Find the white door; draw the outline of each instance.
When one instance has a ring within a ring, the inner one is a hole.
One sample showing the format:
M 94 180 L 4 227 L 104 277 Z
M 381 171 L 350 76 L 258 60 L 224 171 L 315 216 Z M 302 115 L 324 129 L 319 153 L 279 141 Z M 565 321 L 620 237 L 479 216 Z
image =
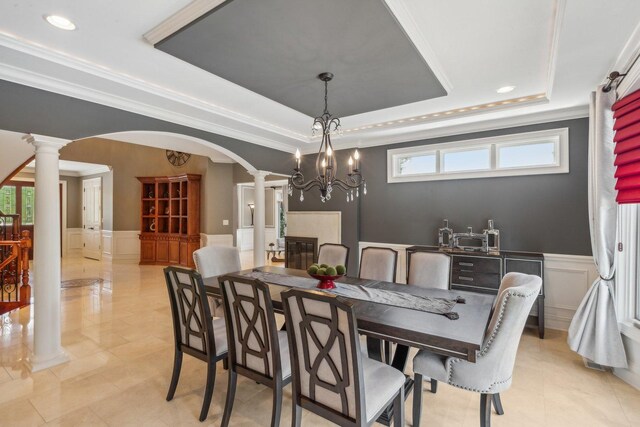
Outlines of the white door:
M 101 202 L 102 198 L 101 185 L 101 178 L 83 179 L 83 257 L 100 260 L 102 252 L 101 247 L 101 231 L 102 219 Z

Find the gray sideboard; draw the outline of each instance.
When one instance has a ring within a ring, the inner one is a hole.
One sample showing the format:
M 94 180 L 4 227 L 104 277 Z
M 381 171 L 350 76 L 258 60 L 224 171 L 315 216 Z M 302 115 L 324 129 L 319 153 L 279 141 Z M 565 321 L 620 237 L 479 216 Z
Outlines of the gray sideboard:
M 539 337 L 544 339 L 544 256 L 540 253 L 509 251 L 484 252 L 453 250 L 443 250 L 434 246 L 413 246 L 406 249 L 407 255 L 407 276 L 410 268 L 411 255 L 416 252 L 435 252 L 447 254 L 451 259 L 450 280 L 449 285 L 450 289 L 455 289 L 496 295 L 502 278 L 506 273 L 517 272 L 536 275 L 543 278 L 543 284 L 539 295 L 530 315 L 530 321 L 537 325 Z

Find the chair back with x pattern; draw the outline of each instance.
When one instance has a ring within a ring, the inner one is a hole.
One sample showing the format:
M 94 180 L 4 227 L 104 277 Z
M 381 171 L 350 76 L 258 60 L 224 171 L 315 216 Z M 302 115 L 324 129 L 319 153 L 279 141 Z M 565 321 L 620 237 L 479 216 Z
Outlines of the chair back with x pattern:
M 281 294 L 288 328 L 289 344 L 292 359 L 293 393 L 294 402 L 301 407 L 321 415 L 341 425 L 358 424 L 365 416 L 364 397 L 362 379 L 362 361 L 355 317 L 351 303 L 337 296 L 311 290 L 291 289 Z
M 176 343 L 176 348 L 202 360 L 207 360 L 208 355 L 216 355 L 215 341 L 211 327 L 211 316 L 202 278 L 198 272 L 192 269 L 171 266 L 164 269 L 165 277 L 169 295 L 174 328 L 174 335 Z
M 258 375 L 263 383 L 272 384 L 271 379 L 281 379 L 281 364 L 277 328 L 268 286 L 263 282 L 259 280 L 241 278 L 234 276 L 221 276 L 219 280 L 227 322 L 227 330 L 230 361 L 236 371 L 242 374 L 253 378 Z

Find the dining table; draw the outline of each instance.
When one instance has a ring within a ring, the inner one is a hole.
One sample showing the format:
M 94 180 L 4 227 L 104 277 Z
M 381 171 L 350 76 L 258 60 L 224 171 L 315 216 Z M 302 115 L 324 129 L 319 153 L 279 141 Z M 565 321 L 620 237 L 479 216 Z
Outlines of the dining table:
M 387 341 L 396 344 L 392 357 L 385 362 L 404 373 L 410 347 L 425 350 L 444 356 L 451 356 L 475 363 L 478 351 L 480 350 L 491 315 L 495 296 L 457 290 L 427 288 L 411 285 L 343 276 L 335 281 L 340 284 L 360 286 L 364 288 L 399 292 L 422 297 L 439 298 L 458 301 L 453 309 L 457 315 L 453 318 L 443 315 L 401 306 L 358 299 L 347 298 L 353 305 L 359 333 L 366 336 L 368 357 L 383 362 L 383 342 Z M 306 271 L 302 270 L 272 266 L 265 266 L 231 273 L 224 276 L 243 278 L 264 274 L 267 280 L 262 280 L 269 286 L 274 312 L 283 313 L 281 293 L 291 287 L 307 288 L 316 290 L 316 282 L 309 280 L 299 280 L 295 278 L 310 278 Z M 221 294 L 217 277 L 204 278 L 205 290 L 209 296 L 221 298 Z M 390 424 L 393 415 L 391 406 L 381 416 L 378 421 L 386 425 Z M 408 375 L 405 384 L 405 397 L 411 393 L 414 380 Z M 286 280 L 270 280 L 277 283 L 269 283 L 269 277 Z

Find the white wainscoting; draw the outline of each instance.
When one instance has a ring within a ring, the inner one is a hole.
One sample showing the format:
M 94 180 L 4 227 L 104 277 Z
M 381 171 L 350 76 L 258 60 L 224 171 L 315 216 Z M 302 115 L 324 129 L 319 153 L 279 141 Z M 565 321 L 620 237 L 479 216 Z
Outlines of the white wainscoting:
M 63 256 L 77 256 L 82 255 L 83 242 L 82 235 L 82 228 L 67 228 L 66 231 L 65 247 L 63 252 Z
M 237 231 L 237 246 L 240 251 L 244 251 L 253 250 L 253 228 L 238 228 Z M 265 244 L 267 247 L 269 243 L 276 243 L 276 228 L 272 227 L 266 227 L 265 230 Z M 266 250 L 267 248 L 263 248 Z
M 120 231 L 102 230 L 102 243 L 103 257 L 115 261 L 138 262 L 140 257 L 139 231 Z
M 287 235 L 299 237 L 314 237 L 318 239 L 318 245 L 326 243 L 341 243 L 341 211 L 288 211 L 286 215 L 287 221 Z
M 545 326 L 550 329 L 567 330 L 575 312 L 586 293 L 598 276 L 592 257 L 588 256 L 553 254 L 544 254 L 545 260 Z M 380 243 L 372 242 L 359 242 L 358 258 L 362 248 L 373 246 L 390 248 L 398 251 L 398 263 L 396 281 L 400 283 L 406 283 L 406 248 L 412 245 Z
M 210 246 L 228 246 L 233 247 L 233 234 L 218 234 L 210 235 L 201 233 L 201 247 Z

